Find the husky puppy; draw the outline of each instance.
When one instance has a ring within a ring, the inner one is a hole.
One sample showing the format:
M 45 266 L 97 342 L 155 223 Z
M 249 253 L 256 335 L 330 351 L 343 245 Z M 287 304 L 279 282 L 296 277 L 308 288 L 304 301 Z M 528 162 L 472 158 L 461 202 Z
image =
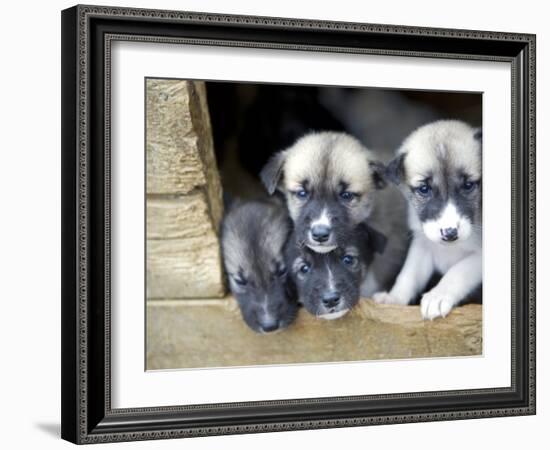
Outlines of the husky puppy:
M 299 300 L 308 312 L 318 317 L 329 320 L 340 318 L 356 305 L 360 297 L 361 282 L 365 278 L 375 252 L 382 253 L 386 244 L 386 237 L 365 224 L 359 224 L 349 238 L 347 247 L 338 247 L 329 253 L 318 253 L 313 251 L 305 245 L 298 245 L 294 236 L 291 236 L 285 250 L 287 265 L 290 269 L 292 278 L 296 286 Z
M 260 201 L 236 202 L 229 210 L 224 219 L 222 226 L 222 249 L 225 267 L 231 291 L 237 300 L 244 320 L 255 332 L 268 333 L 287 327 L 296 317 L 297 307 L 292 290 L 292 286 L 287 279 L 287 271 L 284 259 L 284 246 L 290 231 L 290 223 L 285 207 L 274 202 Z
M 394 278 L 402 263 L 406 249 L 406 209 L 401 195 L 395 188 L 383 189 L 386 185 L 384 178 L 385 168 L 358 140 L 347 134 L 336 132 L 318 132 L 305 135 L 287 149 L 275 154 L 259 174 L 269 194 L 273 194 L 277 190 L 284 194 L 290 216 L 294 224 L 294 239 L 299 247 L 305 246 L 317 253 L 327 253 L 339 248 L 344 249 L 354 242 L 348 239 L 356 226 L 367 220 L 387 235 L 389 242 L 384 255 L 378 255 L 372 265 L 376 267 L 364 281 L 360 294 L 367 296 L 387 286 Z
M 262 170 L 260 176 L 269 193 L 273 194 L 278 188 L 285 195 L 290 216 L 294 222 L 297 240 L 316 252 L 327 253 L 348 242 L 341 242 L 342 237 L 370 215 L 373 204 L 373 192 L 385 186 L 383 165 L 375 161 L 369 151 L 354 138 L 344 133 L 328 132 L 306 134 L 289 148 L 274 155 Z
M 419 128 L 408 137 L 397 152 L 397 157 L 388 165 L 388 175 L 398 186 L 408 201 L 409 209 L 409 226 L 413 234 L 413 239 L 404 265 L 389 293 L 381 292 L 374 296 L 375 301 L 382 303 L 408 304 L 422 291 L 435 272 L 443 275 L 437 285 L 421 297 L 421 314 L 426 319 L 444 317 L 459 303 L 482 285 L 482 197 L 481 188 L 482 172 L 481 131 L 460 121 L 446 120 L 432 123 Z

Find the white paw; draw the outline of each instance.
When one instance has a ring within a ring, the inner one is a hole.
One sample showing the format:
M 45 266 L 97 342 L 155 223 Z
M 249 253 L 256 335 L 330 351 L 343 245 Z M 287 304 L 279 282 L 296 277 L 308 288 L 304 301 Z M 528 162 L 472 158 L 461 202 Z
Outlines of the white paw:
M 444 292 L 439 292 L 435 289 L 422 296 L 420 304 L 422 317 L 425 319 L 433 320 L 439 317 L 446 317 L 456 304 L 455 298 L 452 296 Z
M 378 292 L 373 295 L 373 299 L 376 303 L 381 304 L 404 304 L 401 300 L 387 292 Z

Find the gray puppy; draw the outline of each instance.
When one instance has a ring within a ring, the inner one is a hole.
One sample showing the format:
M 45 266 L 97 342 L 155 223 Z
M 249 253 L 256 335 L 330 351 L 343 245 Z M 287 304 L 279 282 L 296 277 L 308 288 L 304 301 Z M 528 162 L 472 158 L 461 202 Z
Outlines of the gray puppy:
M 291 235 L 285 250 L 286 259 L 293 280 L 296 285 L 299 300 L 306 310 L 317 317 L 329 320 L 337 319 L 343 316 L 356 305 L 360 298 L 362 281 L 366 278 L 376 252 L 382 254 L 386 245 L 386 237 L 366 224 L 359 224 L 347 237 L 348 244 L 344 247 L 338 247 L 329 253 L 320 253 L 312 251 L 307 245 L 296 244 L 296 237 Z
M 294 319 L 297 311 L 297 305 L 292 292 L 292 285 L 287 278 L 287 271 L 284 259 L 283 250 L 290 231 L 290 222 L 285 208 L 274 201 L 255 201 L 241 202 L 237 201 L 230 208 L 224 219 L 222 227 L 222 248 L 225 267 L 231 291 L 237 300 L 244 320 L 255 332 L 268 333 L 287 327 Z

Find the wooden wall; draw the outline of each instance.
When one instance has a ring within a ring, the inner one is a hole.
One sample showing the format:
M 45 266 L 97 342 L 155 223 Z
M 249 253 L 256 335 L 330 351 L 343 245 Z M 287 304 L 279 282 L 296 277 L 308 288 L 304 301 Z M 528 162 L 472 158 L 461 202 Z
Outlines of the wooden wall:
M 215 298 L 224 297 L 225 291 L 219 240 L 220 222 L 223 214 L 222 191 L 214 153 L 210 120 L 206 99 L 206 90 L 203 82 L 163 79 L 147 79 L 146 84 L 146 134 L 147 256 L 147 298 L 154 299 Z

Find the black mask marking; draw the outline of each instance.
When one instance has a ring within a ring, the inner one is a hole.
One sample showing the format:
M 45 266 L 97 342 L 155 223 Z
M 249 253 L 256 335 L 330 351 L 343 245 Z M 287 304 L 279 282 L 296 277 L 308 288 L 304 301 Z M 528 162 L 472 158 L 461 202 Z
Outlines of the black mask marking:
M 286 261 L 296 288 L 298 296 L 307 311 L 316 316 L 332 314 L 351 309 L 356 305 L 360 297 L 360 288 L 364 273 L 371 261 L 375 252 L 383 252 L 386 242 L 386 237 L 366 224 L 360 224 L 348 236 L 347 244 L 328 253 L 317 253 L 302 245 L 297 245 L 295 236 L 291 236 L 285 250 Z

